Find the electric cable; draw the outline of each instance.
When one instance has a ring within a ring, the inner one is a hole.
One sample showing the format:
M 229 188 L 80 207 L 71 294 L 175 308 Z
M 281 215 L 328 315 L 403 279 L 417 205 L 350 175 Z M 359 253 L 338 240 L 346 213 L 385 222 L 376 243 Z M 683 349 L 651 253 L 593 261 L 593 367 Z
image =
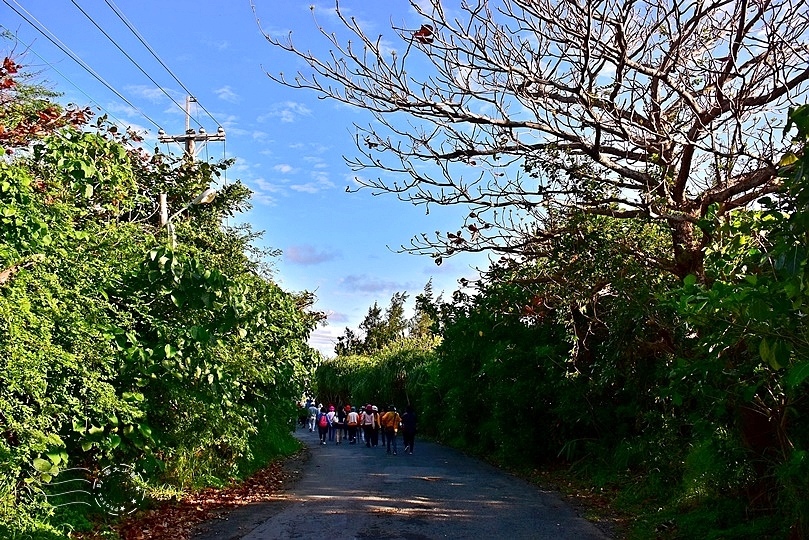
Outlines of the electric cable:
M 53 64 L 43 57 L 33 49 L 32 45 L 26 43 L 21 40 L 15 34 L 15 40 L 24 45 L 26 50 L 31 52 L 51 69 L 59 75 L 75 88 L 97 107 L 118 124 L 124 128 L 127 124 L 127 123 L 118 118 L 86 92 Z M 0 23 L 0 27 L 12 34 L 13 34 L 12 30 Z
M 183 83 L 165 63 L 133 25 L 120 10 L 113 0 L 104 0 L 108 6 L 119 18 L 124 24 L 162 66 L 183 89 L 189 95 L 194 95 Z M 222 126 L 216 119 L 202 104 L 197 101 L 198 106 L 212 119 L 217 126 Z
M 184 107 L 178 102 L 153 78 L 108 34 L 75 0 L 70 0 L 74 5 L 120 52 L 136 67 L 164 94 L 179 108 L 185 112 Z M 198 126 L 202 127 L 202 124 L 194 117 L 189 114 L 189 116 Z
M 78 64 L 97 80 L 133 109 L 154 125 L 159 130 L 163 130 L 160 125 L 144 112 L 132 103 L 94 70 L 75 53 L 60 40 L 28 11 L 15 0 L 14 2 L 28 17 L 19 11 L 6 0 L 2 0 L 8 7 L 47 39 L 54 45 Z

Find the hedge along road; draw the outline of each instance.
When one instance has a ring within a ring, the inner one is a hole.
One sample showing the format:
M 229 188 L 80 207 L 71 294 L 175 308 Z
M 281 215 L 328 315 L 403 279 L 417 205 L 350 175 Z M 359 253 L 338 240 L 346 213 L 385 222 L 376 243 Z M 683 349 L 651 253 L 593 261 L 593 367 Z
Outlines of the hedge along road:
M 299 430 L 295 435 L 308 446 L 309 460 L 292 465 L 302 468 L 298 479 L 275 501 L 242 508 L 231 513 L 227 518 L 205 524 L 194 540 L 339 539 L 366 539 L 413 540 L 447 538 L 456 539 L 605 539 L 610 537 L 580 516 L 554 493 L 543 491 L 528 483 L 478 460 L 437 444 L 416 440 L 414 455 L 404 454 L 400 435 L 398 455 L 387 455 L 384 447 L 366 448 L 364 444 L 320 445 L 317 434 Z

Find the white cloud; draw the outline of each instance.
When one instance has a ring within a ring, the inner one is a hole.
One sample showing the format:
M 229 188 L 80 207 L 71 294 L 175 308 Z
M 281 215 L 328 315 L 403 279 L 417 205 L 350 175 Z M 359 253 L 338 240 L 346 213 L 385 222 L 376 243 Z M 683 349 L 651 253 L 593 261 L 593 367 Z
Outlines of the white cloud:
M 359 275 L 349 275 L 339 281 L 348 290 L 353 292 L 376 293 L 389 293 L 405 291 L 409 289 L 408 284 L 400 283 L 370 276 L 363 274 Z
M 289 247 L 284 250 L 284 259 L 293 264 L 307 266 L 319 264 L 333 260 L 339 256 L 338 252 L 329 250 L 319 250 L 315 247 L 310 245 L 298 245 Z
M 261 123 L 267 122 L 273 119 L 278 119 L 284 123 L 290 123 L 295 121 L 298 117 L 311 115 L 311 110 L 305 105 L 301 103 L 290 101 L 274 104 L 267 113 L 258 117 L 257 121 Z
M 225 86 L 214 91 L 218 98 L 231 103 L 238 103 L 240 100 L 240 96 L 234 92 L 232 88 L 228 85 Z
M 316 170 L 311 172 L 312 182 L 291 185 L 290 188 L 295 191 L 314 194 L 326 190 L 335 188 L 335 184 L 330 179 L 327 173 L 321 170 Z
M 166 89 L 157 88 L 153 86 L 141 85 L 129 85 L 124 88 L 126 92 L 148 100 L 155 103 L 169 100 L 170 101 L 166 94 L 169 93 L 170 96 L 173 93 Z M 174 99 L 178 99 L 178 96 L 174 96 Z
M 326 357 L 334 357 L 334 348 L 337 342 L 337 338 L 342 335 L 343 329 L 339 329 L 331 327 L 317 327 L 311 334 L 308 342 L 310 346 L 319 351 Z
M 282 174 L 289 174 L 296 171 L 291 165 L 285 164 L 278 164 L 273 167 L 273 170 Z
M 284 190 L 283 186 L 280 186 L 274 183 L 268 181 L 262 178 L 254 179 L 251 183 L 255 184 L 262 192 L 269 193 L 282 193 Z
M 220 51 L 228 50 L 231 46 L 230 42 L 226 40 L 221 40 L 219 41 L 206 41 L 205 44 L 210 47 Z

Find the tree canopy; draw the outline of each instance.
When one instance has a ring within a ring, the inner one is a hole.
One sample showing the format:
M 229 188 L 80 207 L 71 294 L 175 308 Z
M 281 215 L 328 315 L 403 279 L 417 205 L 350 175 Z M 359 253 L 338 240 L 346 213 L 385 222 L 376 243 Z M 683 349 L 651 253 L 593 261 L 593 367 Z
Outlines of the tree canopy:
M 808 70 L 806 2 L 791 0 L 761 2 L 672 0 L 668 2 L 605 0 L 480 0 L 452 6 L 438 0 L 409 3 L 422 19 L 420 27 L 391 27 L 402 49 L 391 49 L 389 35 L 372 35 L 335 6 L 349 37 L 320 28 L 332 51 L 320 57 L 292 42 L 267 35 L 267 40 L 301 58 L 310 67 L 293 77 L 269 73 L 278 82 L 369 111 L 375 122 L 356 126 L 358 154 L 347 161 L 356 171 L 380 170 L 380 177 L 357 176 L 360 186 L 419 205 L 469 205 L 470 212 L 457 231 L 418 235 L 405 250 L 432 255 L 437 261 L 456 252 L 490 250 L 525 255 L 544 248 L 543 241 L 559 234 L 567 222 L 562 216 L 570 211 L 662 222 L 671 234 L 670 250 L 662 259 L 638 252 L 655 265 L 678 276 L 703 275 L 703 248 L 711 238 L 704 223 L 777 190 L 776 164 L 788 143 L 781 139 L 779 126 L 789 105 L 805 95 Z

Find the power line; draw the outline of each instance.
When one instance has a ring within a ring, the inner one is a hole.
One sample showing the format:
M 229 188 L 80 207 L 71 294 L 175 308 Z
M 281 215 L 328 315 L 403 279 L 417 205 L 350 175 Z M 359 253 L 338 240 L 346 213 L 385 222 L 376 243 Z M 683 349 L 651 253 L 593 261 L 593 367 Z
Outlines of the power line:
M 14 38 L 25 46 L 26 50 L 32 53 L 43 62 L 49 66 L 49 68 L 58 74 L 87 98 L 106 114 L 122 126 L 126 126 L 127 123 L 118 118 L 108 110 L 62 72 L 52 63 L 47 60 L 33 49 L 32 45 L 26 43 L 21 40 L 15 34 Z M 13 34 L 13 31 L 0 23 L 0 27 Z
M 119 51 L 134 65 L 164 94 L 179 108 L 184 111 L 185 110 L 182 105 L 178 102 L 158 83 L 117 43 L 75 0 L 71 0 L 74 5 Z M 200 126 L 202 125 L 197 119 L 192 116 L 190 117 Z
M 105 80 L 59 39 L 29 12 L 15 0 L 14 2 L 28 17 L 19 11 L 6 0 L 2 0 L 7 6 L 30 25 L 64 53 L 66 54 L 109 90 L 140 114 L 160 130 L 163 128 L 155 121 L 131 102 Z
M 113 0 L 105 0 L 105 2 L 124 24 L 138 39 L 143 45 L 185 91 L 189 95 L 194 95 L 182 82 L 166 64 L 138 31 L 120 10 Z M 211 113 L 201 104 L 197 101 L 198 106 L 218 125 L 222 126 Z

